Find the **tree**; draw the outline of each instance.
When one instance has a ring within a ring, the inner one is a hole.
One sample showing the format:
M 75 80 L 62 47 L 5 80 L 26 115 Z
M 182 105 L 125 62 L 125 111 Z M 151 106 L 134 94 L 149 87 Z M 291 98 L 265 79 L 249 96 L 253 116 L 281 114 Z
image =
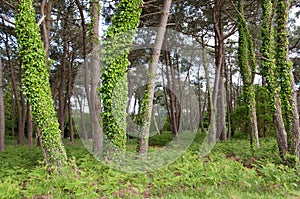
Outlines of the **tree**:
M 129 65 L 128 56 L 130 50 L 129 45 L 131 44 L 134 33 L 139 23 L 141 11 L 140 6 L 143 2 L 140 0 L 121 0 L 117 7 L 115 14 L 112 19 L 112 23 L 109 27 L 106 34 L 108 39 L 105 41 L 103 60 L 105 67 L 102 76 L 102 86 L 101 90 L 103 102 L 103 111 L 102 115 L 103 119 L 103 126 L 105 135 L 112 145 L 117 147 L 122 150 L 125 150 L 126 138 L 126 118 L 127 96 L 127 82 L 126 71 Z
M 99 51 L 100 53 L 99 44 L 99 32 L 100 8 L 99 1 L 91 1 L 92 11 L 92 22 L 91 37 L 90 35 L 91 41 L 91 65 L 92 69 L 91 82 L 91 104 L 92 108 L 91 110 L 92 128 L 93 128 L 94 152 L 99 155 L 102 151 L 103 135 L 103 130 L 101 125 L 100 124 L 100 118 L 101 106 L 100 95 L 97 90 L 100 86 L 100 58 Z
M 154 45 L 152 54 L 151 61 L 148 73 L 146 88 L 142 103 L 142 114 L 141 118 L 142 120 L 142 124 L 141 131 L 139 137 L 139 155 L 145 157 L 148 153 L 148 146 L 150 127 L 152 112 L 153 106 L 154 92 L 156 76 L 159 59 L 163 42 L 168 20 L 169 12 L 172 2 L 172 0 L 165 0 L 160 21 L 159 26 Z
M 3 151 L 5 147 L 4 138 L 5 140 L 5 111 L 4 107 L 3 90 L 3 83 L 2 74 L 2 59 L 0 56 L 0 151 Z
M 285 129 L 282 116 L 281 103 L 279 96 L 279 86 L 276 77 L 275 53 L 274 44 L 274 30 L 272 26 L 273 13 L 274 9 L 271 0 L 263 0 L 261 3 L 263 12 L 262 33 L 262 45 L 261 49 L 262 59 L 262 73 L 265 78 L 266 76 L 266 82 L 270 97 L 270 101 L 272 109 L 274 121 L 277 133 L 277 140 L 280 154 L 282 157 L 286 154 L 287 150 L 286 132 Z
M 41 139 L 42 149 L 45 161 L 49 167 L 49 171 L 56 168 L 61 168 L 67 159 L 66 153 L 61 138 L 61 133 L 59 129 L 59 125 L 53 105 L 49 80 L 49 74 L 46 65 L 46 55 L 40 35 L 38 27 L 35 20 L 36 15 L 32 3 L 33 5 L 33 0 L 20 0 L 18 7 L 18 13 L 16 16 L 16 27 L 17 39 L 19 47 L 19 55 L 22 61 L 23 78 L 22 76 L 23 90 L 26 98 L 32 107 L 32 114 L 39 128 L 42 132 Z
M 288 28 L 288 12 L 291 4 L 291 0 L 281 0 L 277 2 L 276 17 L 276 23 L 277 27 L 276 32 L 276 64 L 278 72 L 279 83 L 281 87 L 281 92 L 280 92 L 283 108 L 284 106 L 286 124 L 287 138 L 288 150 L 291 155 L 298 155 L 298 159 L 300 162 L 300 148 L 299 133 L 300 135 L 299 126 L 299 116 L 297 104 L 297 95 L 294 83 L 294 78 L 292 72 L 292 62 L 290 62 L 288 57 L 289 53 Z
M 243 88 L 245 101 L 247 105 L 247 122 L 248 122 L 247 126 L 251 125 L 249 130 L 250 134 L 250 144 L 252 148 L 252 137 L 254 136 L 256 143 L 257 148 L 261 145 L 259 143 L 257 123 L 255 95 L 253 83 L 256 67 L 256 62 L 252 40 L 248 27 L 247 23 L 244 17 L 244 13 L 243 8 L 244 3 L 243 0 L 239 0 L 238 11 L 239 12 L 238 19 L 239 41 L 238 56 L 240 71 L 243 81 Z
M 288 16 L 288 12 L 291 2 L 287 0 L 278 1 L 276 9 L 275 11 L 272 2 L 268 0 L 264 0 L 262 3 L 263 13 L 262 36 L 262 46 L 261 50 L 262 56 L 262 72 L 266 79 L 268 89 L 270 94 L 271 102 L 273 109 L 273 116 L 277 133 L 277 137 L 278 145 L 281 157 L 286 161 L 290 161 L 286 156 L 288 153 L 292 155 L 298 155 L 298 161 L 300 157 L 299 136 L 299 119 L 297 103 L 297 99 L 293 74 L 292 73 L 292 64 L 289 60 L 288 55 L 289 49 L 287 20 Z M 276 43 L 275 40 L 275 33 L 272 22 L 272 21 L 275 12 L 276 14 Z M 274 43 L 276 44 L 274 48 Z

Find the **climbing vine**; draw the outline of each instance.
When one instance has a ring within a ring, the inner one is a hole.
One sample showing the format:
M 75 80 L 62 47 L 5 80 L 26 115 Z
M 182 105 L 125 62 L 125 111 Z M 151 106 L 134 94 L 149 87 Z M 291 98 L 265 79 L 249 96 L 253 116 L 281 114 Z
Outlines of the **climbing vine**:
M 256 67 L 256 61 L 252 39 L 251 35 L 249 31 L 248 26 L 243 14 L 243 5 L 239 0 L 238 11 L 239 11 L 238 18 L 239 43 L 238 50 L 238 57 L 241 76 L 242 76 L 243 84 L 244 99 L 247 105 L 246 109 L 247 113 L 247 118 L 248 124 L 252 126 L 249 127 L 250 135 L 250 143 L 252 147 L 252 135 L 256 136 L 257 146 L 259 146 L 257 134 L 257 127 L 255 107 L 256 102 L 255 101 L 255 93 L 253 85 L 253 81 L 255 73 Z M 252 116 L 255 115 L 255 117 Z
M 275 61 L 274 36 L 274 30 L 272 26 L 273 10 L 273 6 L 270 0 L 262 0 L 263 19 L 262 26 L 261 34 L 262 48 L 261 46 L 262 61 L 261 59 L 262 67 L 261 73 L 265 78 L 266 76 L 267 87 L 268 89 L 272 107 L 273 114 L 275 114 L 276 107 L 275 106 L 275 96 L 280 92 L 280 88 L 276 77 L 277 76 L 276 69 Z
M 23 72 L 22 77 L 22 90 L 26 97 L 32 108 L 32 114 L 38 126 L 42 132 L 41 138 L 41 142 L 45 160 L 51 168 L 54 167 L 61 167 L 67 159 L 65 150 L 61 138 L 61 134 L 55 110 L 54 109 L 49 80 L 49 74 L 46 65 L 46 55 L 35 18 L 36 14 L 32 5 L 34 0 L 20 0 L 18 7 L 18 13 L 16 16 L 16 27 L 17 39 L 19 47 L 19 55 L 22 60 L 22 68 Z
M 285 118 L 287 135 L 288 146 L 291 153 L 295 155 L 295 149 L 291 151 L 291 145 L 296 145 L 291 143 L 296 140 L 293 139 L 292 126 L 294 107 L 291 105 L 293 101 L 293 93 L 291 85 L 292 77 L 291 70 L 292 72 L 292 63 L 288 59 L 288 47 L 289 43 L 288 38 L 288 29 L 287 25 L 288 17 L 288 11 L 290 3 L 290 0 L 285 1 L 281 0 L 277 2 L 276 17 L 276 22 L 277 26 L 276 33 L 276 47 L 275 51 L 276 57 L 276 63 L 279 82 L 281 89 L 280 95 L 285 114 Z
M 136 29 L 139 24 L 141 10 L 140 5 L 142 4 L 142 0 L 121 0 L 112 19 L 112 25 L 110 25 L 106 34 L 107 39 L 104 43 L 102 50 L 103 56 L 102 60 L 105 67 L 102 77 L 102 86 L 101 91 L 103 102 L 103 112 L 102 114 L 104 131 L 106 138 L 115 146 L 125 150 L 126 138 L 126 121 L 127 91 L 128 93 L 126 71 L 129 65 L 128 55 L 130 51 L 130 46 Z

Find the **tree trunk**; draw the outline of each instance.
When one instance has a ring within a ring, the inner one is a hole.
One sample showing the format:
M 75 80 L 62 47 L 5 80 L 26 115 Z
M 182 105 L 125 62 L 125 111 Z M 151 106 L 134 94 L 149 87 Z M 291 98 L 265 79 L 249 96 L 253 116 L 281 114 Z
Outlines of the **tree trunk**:
M 58 101 L 59 105 L 58 114 L 59 121 L 61 133 L 61 137 L 63 141 L 64 139 L 65 134 L 64 132 L 65 124 L 64 126 L 65 120 L 65 94 L 64 96 L 65 88 L 65 80 L 66 76 L 65 69 L 67 54 L 67 42 L 65 37 L 64 36 L 63 49 L 63 53 L 61 61 L 60 70 L 60 83 L 58 93 Z M 65 32 L 64 34 L 66 34 Z
M 11 80 L 12 82 L 13 94 L 15 98 L 12 100 L 15 100 L 15 104 L 17 109 L 18 127 L 18 137 L 17 142 L 20 146 L 23 142 L 24 137 L 23 120 L 22 109 L 20 103 L 17 86 L 14 69 L 12 63 L 9 48 L 9 41 L 8 34 L 6 34 L 5 44 L 7 59 L 8 57 L 8 63 L 10 71 Z
M 300 151 L 298 151 L 299 139 L 299 133 L 300 135 L 299 126 L 299 118 L 296 98 L 294 90 L 294 82 L 292 72 L 292 64 L 289 60 L 289 42 L 288 37 L 289 33 L 288 28 L 288 12 L 290 7 L 291 1 L 289 0 L 279 0 L 277 4 L 276 13 L 276 23 L 277 27 L 276 36 L 276 65 L 278 69 L 279 73 L 279 77 L 281 89 L 280 95 L 281 95 L 282 104 L 284 108 L 286 125 L 288 148 L 289 153 L 292 155 L 300 154 Z M 300 160 L 300 156 L 298 156 L 299 162 Z
M 110 155 L 115 153 L 113 148 L 116 147 L 120 150 L 125 151 L 126 149 L 126 121 L 127 115 L 126 111 L 128 98 L 128 85 L 126 73 L 129 65 L 128 55 L 130 51 L 130 46 L 136 30 L 139 24 L 141 11 L 140 5 L 141 1 L 139 0 L 133 0 L 129 3 L 126 1 L 120 1 L 116 9 L 115 15 L 112 19 L 112 23 L 108 28 L 106 34 L 108 39 L 104 41 L 105 51 L 103 55 L 103 60 L 105 65 L 105 69 L 102 74 L 102 85 L 101 92 L 102 90 L 103 110 L 102 115 L 103 127 L 106 137 L 112 146 L 109 150 Z
M 41 34 L 44 47 L 46 54 L 46 66 L 49 67 L 48 64 L 49 55 L 50 49 L 50 35 L 51 17 L 51 13 L 53 2 L 53 0 L 42 0 L 41 7 L 41 17 L 45 19 L 42 22 L 42 29 Z
M 219 9 L 219 4 L 220 3 L 215 0 L 215 4 L 213 8 L 213 19 L 214 23 L 215 39 L 215 45 L 216 43 L 215 50 L 216 64 L 215 71 L 215 75 L 214 86 L 211 101 L 212 99 L 211 108 L 210 125 L 209 140 L 209 144 L 213 145 L 214 144 L 216 143 L 217 137 L 217 100 L 219 92 L 219 88 L 221 76 L 222 63 L 223 57 L 223 45 L 221 45 L 221 43 L 223 39 L 223 34 L 220 30 L 218 25 L 219 23 L 217 20 L 217 13 L 220 8 Z
M 152 111 L 153 107 L 154 91 L 156 76 L 158 63 L 160 55 L 163 42 L 168 20 L 169 12 L 172 2 L 172 0 L 164 0 L 164 4 L 157 34 L 153 49 L 153 51 L 151 59 L 152 61 L 150 65 L 149 72 L 149 76 L 147 80 L 147 86 L 143 100 L 143 102 L 142 107 L 143 105 L 142 127 L 139 138 L 139 155 L 145 157 L 148 155 L 148 149 L 149 135 L 151 120 Z
M 92 137 L 94 136 L 93 134 L 94 130 L 92 118 L 92 109 L 90 100 L 90 91 L 91 93 L 89 86 L 91 82 L 90 81 L 90 70 L 87 58 L 87 34 L 86 25 L 84 11 L 84 7 L 81 5 L 80 0 L 76 0 L 75 2 L 79 10 L 79 13 L 81 18 L 82 36 L 82 41 L 83 45 L 82 49 L 83 51 L 84 69 L 84 82 L 85 92 L 89 109 L 91 120 L 91 125 L 92 131 L 91 129 Z
M 219 136 L 220 134 L 220 140 L 222 141 L 226 141 L 227 137 L 226 128 L 226 113 L 225 91 L 223 79 L 223 75 L 220 79 L 219 84 L 219 93 L 217 101 L 217 113 L 218 117 L 217 130 Z M 222 75 L 222 70 L 221 73 Z M 222 67 L 223 69 L 223 66 Z
M 81 137 L 85 140 L 89 138 L 88 137 L 85 124 L 84 115 L 83 109 L 85 102 L 84 104 L 84 100 L 82 96 L 80 98 L 77 94 L 76 98 L 77 96 L 78 105 L 79 103 L 80 119 L 81 124 L 82 130 L 81 128 L 82 132 L 82 136 L 84 137 Z
M 74 143 L 74 136 L 73 121 L 73 117 L 71 103 L 72 105 L 71 99 L 72 95 L 71 90 L 72 92 L 73 77 L 72 79 L 73 73 L 73 72 L 72 68 L 75 56 L 75 52 L 73 51 L 69 56 L 68 73 L 68 79 L 67 90 L 65 98 L 65 104 L 67 104 L 68 115 L 69 121 L 69 130 L 70 142 L 73 143 Z
M 36 23 L 36 14 L 33 7 L 33 0 L 20 0 L 18 7 L 18 12 L 16 16 L 16 30 L 19 49 L 19 55 L 22 60 L 22 67 L 23 73 L 22 80 L 24 93 L 26 98 L 31 105 L 33 117 L 42 131 L 41 142 L 42 140 L 42 149 L 45 161 L 50 172 L 57 169 L 61 170 L 67 159 L 65 149 L 61 140 L 61 134 L 59 129 L 59 125 L 54 107 L 54 103 L 51 94 L 48 70 L 46 66 L 46 55 L 40 35 L 38 27 Z
M 28 145 L 30 150 L 32 149 L 33 145 L 32 137 L 33 135 L 33 121 L 32 117 L 31 108 L 30 104 L 27 101 L 27 115 L 28 113 L 27 118 L 27 129 Z
M 257 123 L 255 99 L 255 95 L 253 83 L 256 67 L 256 62 L 252 40 L 252 36 L 250 34 L 247 23 L 244 16 L 243 5 L 244 7 L 244 1 L 240 0 L 238 5 L 239 15 L 238 17 L 239 41 L 238 53 L 239 65 L 243 82 L 244 97 L 247 104 L 246 110 L 247 112 L 247 121 L 248 125 L 247 128 L 251 134 L 250 135 L 250 146 L 253 147 L 252 142 L 252 138 L 254 137 L 256 142 L 256 146 L 259 147 L 259 143 Z
M 99 1 L 93 1 L 92 6 L 92 15 L 93 21 L 91 33 L 91 64 L 92 68 L 91 87 L 91 105 L 92 109 L 91 116 L 93 129 L 93 133 L 94 137 L 93 136 L 94 146 L 94 152 L 98 155 L 102 153 L 103 147 L 102 148 L 103 142 L 103 130 L 101 125 L 100 127 L 100 120 L 101 120 L 100 116 L 102 104 L 101 106 L 100 94 L 96 91 L 100 86 L 100 63 L 99 30 L 99 17 L 100 19 L 99 12 L 100 14 L 99 7 Z
M 3 79 L 2 74 L 3 76 L 2 69 L 2 59 L 0 56 L 0 151 L 3 151 L 5 148 L 5 141 L 4 143 L 5 135 L 5 111 L 4 107 L 3 90 Z
M 277 133 L 277 141 L 280 155 L 284 160 L 284 157 L 287 153 L 288 144 L 287 143 L 287 135 L 284 124 L 282 114 L 281 103 L 279 95 L 279 86 L 277 75 L 275 62 L 274 39 L 274 31 L 272 26 L 273 16 L 273 5 L 271 0 L 263 0 L 261 4 L 263 12 L 262 35 L 262 45 L 261 49 L 262 59 L 262 71 L 263 75 L 266 79 L 267 86 L 270 98 L 270 102 L 272 109 L 273 118 L 275 126 Z
M 292 71 L 291 73 L 292 78 L 291 81 L 291 85 L 293 93 L 292 92 L 293 100 L 294 101 L 290 101 L 290 104 L 293 108 L 293 116 L 292 127 L 292 131 L 293 135 L 291 145 L 291 152 L 296 154 L 298 157 L 299 163 L 300 161 L 300 142 L 299 123 L 299 114 L 298 109 L 297 94 L 297 90 L 295 86 L 294 77 Z

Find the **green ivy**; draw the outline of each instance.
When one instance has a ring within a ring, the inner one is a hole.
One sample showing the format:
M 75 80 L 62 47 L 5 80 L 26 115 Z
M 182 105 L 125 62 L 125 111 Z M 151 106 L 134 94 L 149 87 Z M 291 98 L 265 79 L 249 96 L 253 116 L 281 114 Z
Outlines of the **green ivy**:
M 270 102 L 270 103 L 272 107 L 272 112 L 274 115 L 276 111 L 275 102 L 275 97 L 279 92 L 280 94 L 280 88 L 276 77 L 277 75 L 276 67 L 275 62 L 274 34 L 274 30 L 272 26 L 273 12 L 274 12 L 272 2 L 269 0 L 262 0 L 261 6 L 262 4 L 263 18 L 261 34 L 262 48 L 261 46 L 262 61 L 261 59 L 262 69 L 261 73 L 265 78 L 266 76 L 267 87 L 269 92 Z M 279 103 L 281 103 L 280 101 L 279 99 Z
M 288 37 L 288 28 L 287 24 L 288 18 L 288 10 L 290 5 L 290 1 L 285 1 L 281 0 L 277 2 L 276 17 L 276 22 L 277 26 L 276 33 L 276 63 L 279 82 L 281 89 L 280 95 L 285 114 L 286 130 L 287 131 L 288 147 L 291 154 L 295 154 L 296 150 L 296 146 L 297 140 L 294 138 L 292 130 L 292 123 L 294 112 L 294 107 L 291 105 L 293 101 L 293 93 L 291 85 L 292 79 L 292 73 L 291 75 L 292 67 L 292 62 L 288 61 L 288 53 L 289 49 L 288 48 L 289 44 Z
M 246 107 L 248 127 L 248 131 L 253 133 L 254 131 L 252 123 L 253 123 L 252 112 L 252 108 L 255 108 L 256 104 L 255 99 L 255 93 L 253 85 L 253 81 L 255 73 L 256 67 L 256 60 L 254 52 L 254 49 L 252 41 L 252 37 L 249 31 L 248 26 L 243 14 L 243 7 L 239 1 L 238 12 L 239 10 L 238 21 L 239 40 L 238 53 L 238 57 L 240 72 L 242 77 L 243 83 L 243 87 L 244 99 L 247 105 Z
M 105 68 L 102 77 L 102 86 L 101 91 L 103 102 L 103 112 L 102 114 L 104 131 L 106 138 L 115 146 L 125 151 L 126 137 L 126 123 L 127 91 L 128 93 L 126 71 L 130 63 L 128 59 L 128 55 L 130 51 L 130 46 L 136 29 L 139 24 L 141 10 L 140 5 L 142 4 L 142 0 L 121 0 L 112 19 L 112 24 L 108 29 L 106 34 L 107 38 L 102 49 L 103 58 L 102 58 Z
M 36 15 L 33 5 L 33 0 L 20 0 L 18 7 L 18 12 L 16 16 L 16 27 L 17 39 L 19 47 L 19 55 L 22 60 L 22 68 L 23 72 L 22 77 L 22 90 L 32 107 L 32 115 L 42 132 L 41 140 L 42 142 L 42 147 L 46 163 L 51 167 L 61 167 L 67 159 L 65 150 L 61 138 L 61 134 L 55 110 L 54 110 L 52 97 L 50 87 L 48 70 L 46 66 L 46 56 L 40 34 L 39 28 L 36 23 L 35 19 Z

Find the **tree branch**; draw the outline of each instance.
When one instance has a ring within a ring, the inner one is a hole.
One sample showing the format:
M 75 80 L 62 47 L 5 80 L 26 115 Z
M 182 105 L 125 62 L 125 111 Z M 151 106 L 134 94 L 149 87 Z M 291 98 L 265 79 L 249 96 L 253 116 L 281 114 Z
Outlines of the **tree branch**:
M 13 25 L 15 25 L 15 23 L 10 20 L 2 14 L 0 12 L 0 17 L 2 17 L 2 19 Z

